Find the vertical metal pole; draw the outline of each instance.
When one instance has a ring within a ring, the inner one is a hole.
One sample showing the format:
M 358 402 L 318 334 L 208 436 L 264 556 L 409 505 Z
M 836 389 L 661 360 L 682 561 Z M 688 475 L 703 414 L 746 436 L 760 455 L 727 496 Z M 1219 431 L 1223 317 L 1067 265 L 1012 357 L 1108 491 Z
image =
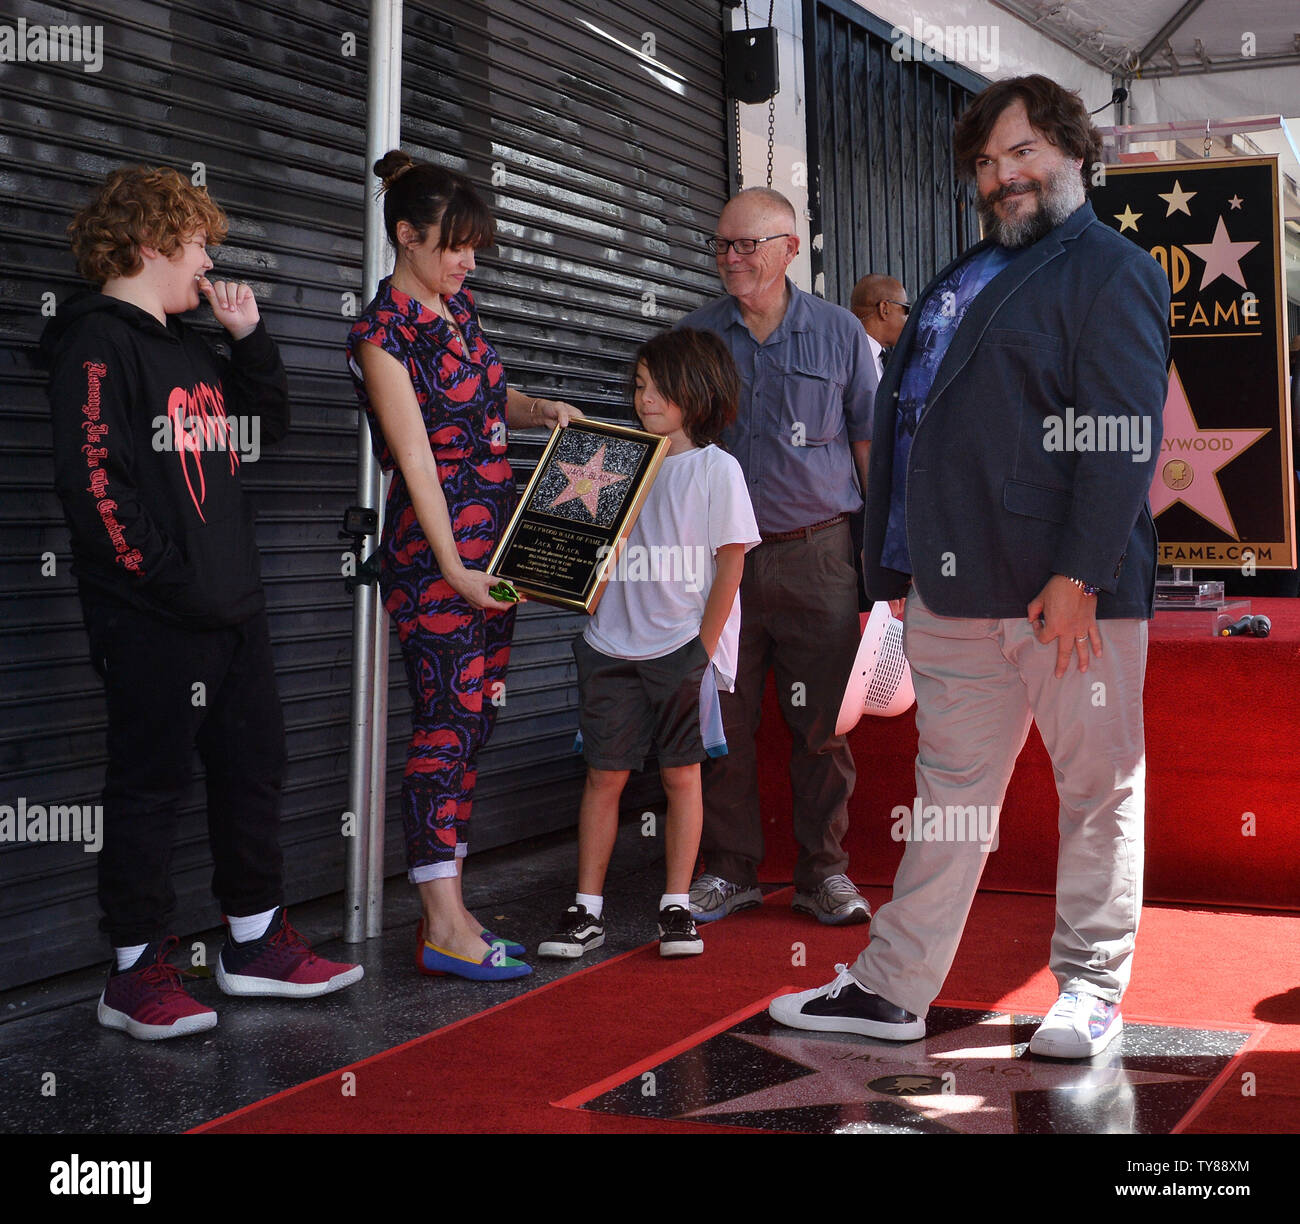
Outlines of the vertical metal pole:
M 366 937 L 371 938 L 381 936 L 383 929 L 384 858 L 386 799 L 387 783 L 388 663 L 389 624 L 386 612 L 377 607 L 373 626 L 372 653 L 374 660 L 369 749 L 370 766 L 368 791 L 370 819 L 366 885 Z M 382 494 L 386 497 L 391 477 L 386 475 L 382 481 Z M 377 500 L 382 521 L 383 500 Z
M 354 593 L 352 686 L 349 757 L 348 810 L 355 816 L 355 835 L 347 840 L 344 928 L 344 942 L 355 943 L 380 933 L 382 908 L 385 748 L 387 701 L 387 621 L 379 605 L 377 587 L 361 583 Z M 373 296 L 389 260 L 380 204 L 371 191 L 371 166 L 389 149 L 400 144 L 402 0 L 371 0 L 368 33 L 368 79 L 366 160 L 363 177 L 366 206 L 363 267 L 363 295 L 367 303 Z M 382 513 L 380 472 L 372 451 L 367 423 L 363 418 L 358 425 L 357 501 Z

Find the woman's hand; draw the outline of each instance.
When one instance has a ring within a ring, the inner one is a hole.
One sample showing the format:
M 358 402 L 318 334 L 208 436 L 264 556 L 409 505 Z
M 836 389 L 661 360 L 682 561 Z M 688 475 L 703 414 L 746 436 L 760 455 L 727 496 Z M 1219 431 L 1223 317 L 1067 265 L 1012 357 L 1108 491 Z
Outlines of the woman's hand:
M 503 611 L 512 606 L 512 601 L 499 601 L 488 592 L 502 580 L 498 577 L 482 571 L 471 570 L 462 566 L 456 572 L 445 572 L 444 576 L 453 589 L 473 607 L 486 611 Z
M 569 425 L 571 421 L 583 418 L 584 414 L 576 407 L 565 402 L 531 396 L 514 388 L 509 388 L 507 392 L 507 422 L 512 429 L 545 428 L 552 430 Z
M 573 420 L 584 418 L 584 413 L 574 406 L 562 401 L 538 400 L 539 415 L 550 429 L 565 427 Z

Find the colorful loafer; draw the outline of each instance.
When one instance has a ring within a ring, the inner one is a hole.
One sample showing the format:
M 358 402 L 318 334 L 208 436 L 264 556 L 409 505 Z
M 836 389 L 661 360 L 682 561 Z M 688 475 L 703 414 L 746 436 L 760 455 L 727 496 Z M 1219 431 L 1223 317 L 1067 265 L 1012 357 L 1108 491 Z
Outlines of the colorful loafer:
M 440 949 L 424 940 L 424 928 L 422 919 L 417 928 L 417 946 L 415 965 L 417 971 L 426 976 L 458 976 L 473 980 L 506 980 L 526 976 L 532 973 L 532 967 L 511 957 L 503 951 L 500 956 L 489 958 L 481 962 Z M 493 944 L 494 954 L 501 945 Z
M 491 933 L 485 929 L 480 932 L 480 937 L 486 943 L 492 946 L 500 946 L 505 956 L 515 958 L 521 958 L 527 953 L 527 948 L 523 945 Z
M 422 943 L 418 968 L 423 974 L 431 976 L 451 975 L 478 981 L 497 981 L 522 977 L 532 973 L 531 966 L 510 957 L 500 956 L 500 963 L 494 963 L 492 957 L 480 962 L 445 951 L 427 943 Z

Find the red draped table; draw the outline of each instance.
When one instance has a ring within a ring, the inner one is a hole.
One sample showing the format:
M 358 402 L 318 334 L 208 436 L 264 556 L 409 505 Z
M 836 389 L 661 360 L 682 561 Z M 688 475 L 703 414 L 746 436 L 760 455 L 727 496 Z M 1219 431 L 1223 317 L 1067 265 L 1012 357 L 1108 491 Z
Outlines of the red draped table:
M 1147 811 L 1146 899 L 1254 907 L 1300 909 L 1300 599 L 1254 599 L 1250 609 L 1272 619 L 1269 638 L 1212 637 L 1208 620 L 1194 629 L 1185 614 L 1158 615 L 1152 623 L 1146 685 Z M 892 809 L 914 804 L 916 736 L 914 709 L 894 719 L 865 716 L 850 736 L 859 776 L 850 808 L 850 873 L 858 884 L 890 884 L 903 846 L 891 838 Z M 1034 728 L 1019 760 L 1002 809 L 999 848 L 990 855 L 981 886 L 1012 891 L 1054 893 L 1058 809 L 1051 763 Z M 767 856 L 759 874 L 763 880 L 790 880 L 795 850 L 790 828 L 789 738 L 769 683 L 758 740 Z

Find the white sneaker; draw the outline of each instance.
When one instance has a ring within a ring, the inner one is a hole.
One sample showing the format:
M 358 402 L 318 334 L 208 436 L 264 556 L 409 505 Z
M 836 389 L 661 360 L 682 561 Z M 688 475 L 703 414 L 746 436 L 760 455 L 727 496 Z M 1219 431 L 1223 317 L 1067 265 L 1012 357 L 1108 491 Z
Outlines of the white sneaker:
M 706 923 L 720 919 L 734 912 L 762 905 L 762 891 L 756 886 L 742 886 L 731 883 L 717 876 L 706 873 L 697 878 L 689 891 L 689 907 L 692 916 L 697 923 Z
M 789 1027 L 814 1031 L 846 1032 L 862 1036 L 898 1041 L 914 1041 L 925 1037 L 925 1020 L 892 1003 L 861 985 L 848 971 L 847 964 L 836 964 L 836 979 L 822 987 L 777 997 L 770 1003 L 768 1011 L 772 1019 Z
M 1098 1053 L 1123 1031 L 1123 1023 L 1119 1005 L 1085 992 L 1063 992 L 1031 1039 L 1029 1049 L 1032 1053 L 1053 1058 L 1072 1059 L 1089 1057 Z

